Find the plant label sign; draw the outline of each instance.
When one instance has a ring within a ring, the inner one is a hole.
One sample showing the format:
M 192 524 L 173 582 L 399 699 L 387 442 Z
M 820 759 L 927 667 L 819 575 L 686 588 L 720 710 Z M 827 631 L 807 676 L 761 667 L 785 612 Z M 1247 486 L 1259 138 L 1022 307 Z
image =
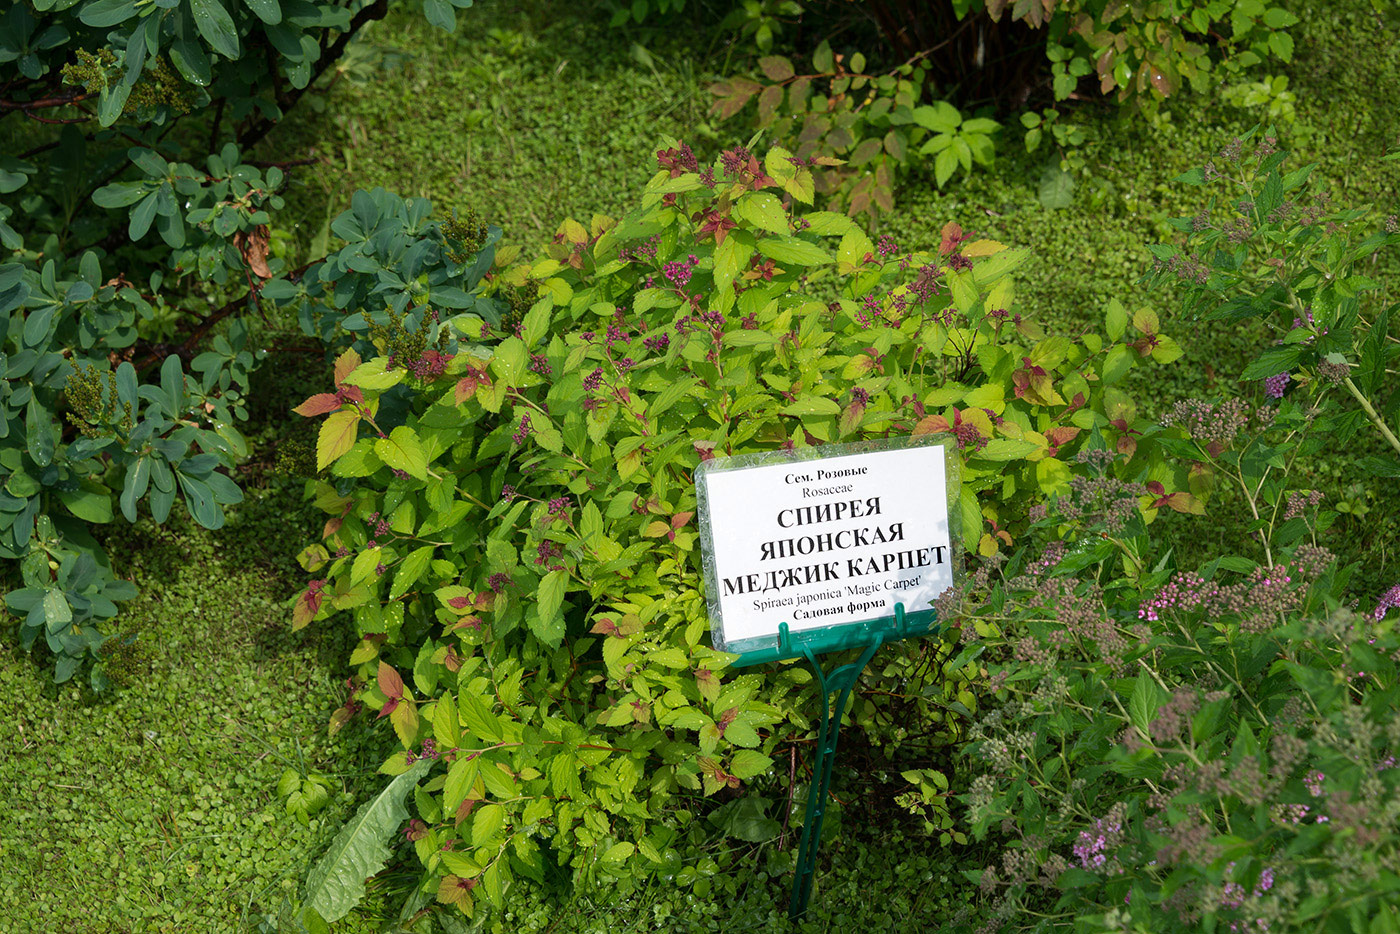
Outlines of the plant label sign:
M 957 533 L 949 521 L 958 515 L 957 454 L 946 439 L 926 436 L 716 459 L 701 463 L 696 476 L 704 572 L 715 648 L 740 654 L 740 665 L 800 656 L 800 644 L 823 652 L 861 644 L 877 626 L 895 618 L 898 604 L 919 631 L 895 636 L 921 634 L 935 618 L 932 602 L 955 583 Z

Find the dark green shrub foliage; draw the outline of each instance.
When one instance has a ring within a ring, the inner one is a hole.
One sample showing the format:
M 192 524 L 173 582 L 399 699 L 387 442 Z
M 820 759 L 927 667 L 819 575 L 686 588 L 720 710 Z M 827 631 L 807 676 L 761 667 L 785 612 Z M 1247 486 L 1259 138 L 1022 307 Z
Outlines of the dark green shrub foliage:
M 1233 75 L 1270 57 L 1290 62 L 1294 44 L 1284 28 L 1297 22 L 1295 15 L 1255 0 L 1155 4 L 1085 0 L 907 2 L 903 0 L 860 0 L 861 14 L 839 15 L 840 3 L 808 4 L 804 24 L 845 36 L 868 18 L 878 26 L 884 46 L 862 51 L 835 53 L 825 40 L 815 50 L 810 71 L 760 45 L 756 73 L 728 77 L 711 86 L 719 118 L 732 118 L 754 103 L 754 124 L 803 158 L 816 158 L 816 191 L 830 198 L 833 209 L 874 215 L 892 209 L 897 177 L 931 159 L 935 183 L 941 188 L 956 171 L 993 163 L 993 135 L 1000 127 L 983 112 L 966 119 L 954 104 L 994 102 L 999 113 L 1052 103 L 1044 114 L 1025 113 L 1026 146 L 1035 150 L 1044 128 L 1060 116 L 1055 107 L 1092 81 L 1098 93 L 1114 95 L 1154 115 L 1161 102 L 1189 83 L 1198 92 L 1207 90 L 1222 72 Z M 1054 127 L 1057 141 L 1074 145 L 1075 131 L 1061 125 Z M 838 11 L 839 28 L 821 16 Z M 1082 170 L 1082 160 L 1068 159 L 1069 165 Z
M 342 322 L 346 304 L 382 294 L 432 294 L 435 303 L 494 319 L 490 305 L 469 297 L 500 233 L 460 226 L 444 240 L 425 201 L 404 201 L 384 192 L 358 193 L 333 232 L 350 244 L 312 269 L 288 269 L 273 222 L 287 178 L 283 167 L 245 161 L 244 150 L 262 137 L 340 55 L 359 27 L 386 14 L 387 2 L 340 4 L 307 0 L 265 0 L 138 3 L 134 0 L 38 0 L 10 4 L 0 19 L 0 125 L 6 151 L 0 158 L 0 244 L 8 251 L 0 270 L 0 557 L 19 561 L 23 585 L 6 596 L 8 608 L 22 615 L 21 641 L 27 649 L 43 636 L 62 682 L 88 661 L 100 662 L 101 623 L 132 590 L 115 578 L 88 526 L 111 521 L 117 509 L 132 522 L 144 501 L 159 523 L 179 498 L 202 525 L 217 529 L 242 494 L 225 472 L 249 452 L 235 425 L 244 418 L 248 375 L 264 356 L 259 329 L 245 326 L 241 314 L 293 301 L 308 333 L 331 340 L 366 330 L 364 317 Z M 425 0 L 428 20 L 450 30 L 466 0 Z M 99 662 L 89 679 L 96 689 L 106 684 Z

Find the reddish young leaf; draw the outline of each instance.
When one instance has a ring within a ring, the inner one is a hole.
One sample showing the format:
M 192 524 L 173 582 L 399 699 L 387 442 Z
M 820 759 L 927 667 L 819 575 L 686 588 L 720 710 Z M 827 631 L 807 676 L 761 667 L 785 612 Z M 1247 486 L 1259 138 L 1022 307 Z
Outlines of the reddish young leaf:
M 362 362 L 358 353 L 352 349 L 348 349 L 335 360 L 334 369 L 334 379 L 338 388 L 344 381 Z
M 318 612 L 323 598 L 318 589 L 314 591 L 308 588 L 298 599 L 294 607 L 293 624 L 293 630 L 299 630 L 309 624 L 314 618 Z
M 310 397 L 301 404 L 293 409 L 294 413 L 307 417 L 313 417 L 333 412 L 339 408 L 341 404 L 340 400 L 335 393 L 319 393 Z
M 404 695 L 404 683 L 398 672 L 381 660 L 378 669 L 377 680 L 380 690 L 387 696 L 391 698 L 398 698 Z

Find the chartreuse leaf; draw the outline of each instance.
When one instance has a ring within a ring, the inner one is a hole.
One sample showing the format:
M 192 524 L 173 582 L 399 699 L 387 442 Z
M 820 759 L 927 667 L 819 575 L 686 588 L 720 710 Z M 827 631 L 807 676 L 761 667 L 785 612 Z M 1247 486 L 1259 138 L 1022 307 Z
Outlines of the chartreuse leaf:
M 324 921 L 334 923 L 347 915 L 365 894 L 365 879 L 378 873 L 386 864 L 391 855 L 388 843 L 409 815 L 404 805 L 405 798 L 430 767 L 431 759 L 420 759 L 390 782 L 377 796 L 362 806 L 334 839 L 322 858 L 306 877 L 303 900 L 303 911 L 313 911 Z
M 349 409 L 330 414 L 322 425 L 317 441 L 317 470 L 323 470 L 348 451 L 354 444 L 360 416 L 355 410 Z
M 403 425 L 393 428 L 388 438 L 380 438 L 375 441 L 375 453 L 391 468 L 403 471 L 416 479 L 423 480 L 427 479 L 427 455 L 418 436 L 413 429 Z
M 435 547 L 430 545 L 418 548 L 408 554 L 402 562 L 396 575 L 388 599 L 397 599 L 407 592 L 420 578 L 429 565 Z

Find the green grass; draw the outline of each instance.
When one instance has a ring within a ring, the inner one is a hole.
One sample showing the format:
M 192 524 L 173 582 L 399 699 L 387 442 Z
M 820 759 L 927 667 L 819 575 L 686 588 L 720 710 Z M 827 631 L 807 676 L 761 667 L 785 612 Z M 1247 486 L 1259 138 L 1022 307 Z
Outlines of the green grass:
M 0 852 L 7 854 L 0 882 L 0 932 L 172 932 L 236 930 L 250 907 L 269 907 L 296 893 L 302 876 L 356 804 L 378 786 L 372 764 L 383 760 L 375 732 L 354 723 L 330 742 L 326 718 L 340 697 L 347 638 L 332 627 L 291 633 L 285 601 L 300 583 L 294 556 L 313 519 L 301 505 L 300 484 L 272 477 L 256 462 L 245 474 L 246 502 L 230 510 L 229 525 L 217 534 L 199 527 L 178 510 L 165 527 L 115 525 L 106 542 L 119 574 L 133 578 L 142 592 L 117 621 L 135 641 L 112 660 L 117 689 L 98 697 L 77 684 L 51 685 L 49 668 L 20 653 L 12 636 L 0 643 L 0 694 L 8 716 L 0 751 L 0 782 L 8 798 L 0 816 Z M 285 816 L 273 790 L 284 769 L 303 765 L 335 776 L 331 803 L 306 828 Z M 285 395 L 262 379 L 265 400 L 285 403 Z
M 125 684 L 107 697 L 49 684 L 49 668 L 19 652 L 11 635 L 0 642 L 0 703 L 10 714 L 0 749 L 0 781 L 9 796 L 0 817 L 0 932 L 238 931 L 248 917 L 278 908 L 355 804 L 380 786 L 381 732 L 355 722 L 333 741 L 326 736 L 327 716 L 341 700 L 348 640 L 332 623 L 291 634 L 285 602 L 305 581 L 292 558 L 318 527 L 295 483 L 272 475 L 265 465 L 272 440 L 288 431 L 286 408 L 322 382 L 322 371 L 274 362 L 259 377 L 262 406 L 254 421 L 255 461 L 244 475 L 248 501 L 230 511 L 229 528 L 212 534 L 178 517 L 165 527 L 116 525 L 107 541 L 118 570 L 142 589 L 119 623 L 138 639 L 117 668 Z M 652 142 L 668 132 L 710 151 L 750 136 L 742 124 L 708 125 L 704 82 L 725 51 L 690 45 L 710 34 L 673 30 L 643 34 L 652 66 L 630 51 L 631 38 L 606 30 L 596 9 L 558 2 L 496 3 L 468 10 L 460 37 L 447 37 L 399 13 L 369 31 L 368 41 L 391 54 L 367 80 L 340 79 L 318 109 L 299 112 L 260 149 L 261 158 L 320 157 L 324 163 L 296 174 L 288 212 L 302 251 L 355 188 L 380 185 L 433 199 L 440 207 L 474 207 L 526 247 L 551 233 L 563 217 L 622 213 L 653 169 Z M 1019 294 L 1027 309 L 1064 328 L 1099 320 L 1108 297 L 1169 310 L 1170 293 L 1147 294 L 1135 282 L 1167 217 L 1193 213 L 1203 205 L 1200 191 L 1168 182 L 1258 119 L 1209 95 L 1175 101 L 1159 128 L 1110 108 L 1084 107 L 1090 169 L 1068 210 L 1047 212 L 1035 199 L 1044 153 L 1026 156 L 1016 138 L 1003 143 L 996 167 L 939 192 L 926 176 L 908 178 L 882 228 L 906 244 L 929 244 L 947 219 L 1036 252 Z M 1302 161 L 1319 160 L 1339 204 L 1400 204 L 1397 163 L 1376 162 L 1396 128 L 1388 116 L 1400 94 L 1400 49 L 1368 23 L 1365 0 L 1314 4 L 1297 29 L 1299 57 L 1287 70 L 1298 98 L 1296 125 L 1279 127 Z M 620 893 L 568 883 L 518 894 L 511 912 L 488 927 L 510 931 L 787 931 L 779 910 L 786 888 L 765 851 L 719 859 L 707 892 L 652 878 Z M 883 823 L 832 848 L 808 931 L 930 930 L 957 905 L 956 872 L 977 854 L 946 854 L 922 839 L 895 838 Z M 1342 518 L 1324 543 L 1368 567 L 1361 586 L 1371 593 L 1400 579 L 1395 484 L 1360 475 L 1354 460 L 1376 446 L 1364 432 L 1351 447 L 1308 467 L 1307 481 L 1370 512 Z M 1202 391 L 1230 391 L 1255 338 L 1234 329 L 1198 329 L 1165 316 L 1186 358 L 1133 388 L 1147 410 Z M 335 777 L 338 794 L 307 828 L 285 816 L 272 790 L 285 767 L 300 760 Z M 1167 516 L 1167 528 L 1186 555 L 1241 549 L 1242 523 L 1229 496 L 1220 498 L 1207 519 Z M 338 931 L 370 931 L 408 876 L 391 875 Z M 1393 256 L 1376 271 L 1400 282 Z

